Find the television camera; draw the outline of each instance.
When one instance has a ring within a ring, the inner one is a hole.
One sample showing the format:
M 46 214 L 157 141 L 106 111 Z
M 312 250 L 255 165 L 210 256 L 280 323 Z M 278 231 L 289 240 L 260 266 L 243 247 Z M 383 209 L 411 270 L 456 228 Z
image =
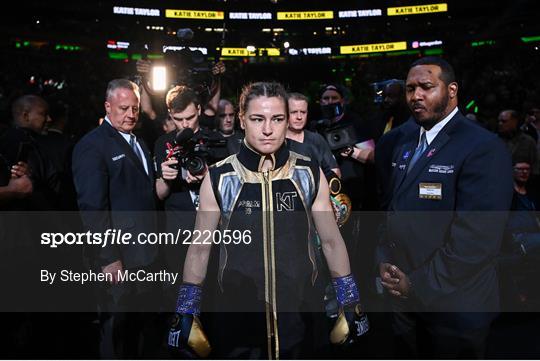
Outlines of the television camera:
M 162 61 L 148 62 L 144 65 L 137 64 L 138 71 L 149 76 L 152 92 L 160 92 L 165 91 L 177 85 L 184 85 L 189 87 L 196 91 L 203 103 L 209 98 L 213 79 L 212 74 L 212 67 L 201 50 L 193 47 L 188 46 L 188 42 L 193 38 L 193 31 L 189 28 L 177 30 L 176 36 L 179 41 L 179 46 L 163 46 L 164 55 Z M 134 44 L 133 47 L 136 51 L 140 52 L 143 60 L 148 61 L 148 45 Z
M 167 153 L 166 160 L 173 158 L 178 159 L 178 164 L 172 165 L 171 168 L 178 169 L 178 165 L 186 169 L 194 176 L 203 174 L 208 164 L 219 160 L 213 148 L 226 147 L 227 143 L 226 139 L 213 137 L 203 134 L 201 130 L 195 134 L 191 128 L 186 128 L 177 134 L 173 142 L 166 144 L 167 148 Z
M 329 145 L 332 151 L 340 150 L 351 146 L 358 142 L 356 132 L 353 126 L 337 127 L 332 126 L 331 120 L 343 114 L 344 110 L 341 103 L 333 103 L 321 106 L 321 111 L 323 118 L 316 122 L 316 129 L 325 139 Z

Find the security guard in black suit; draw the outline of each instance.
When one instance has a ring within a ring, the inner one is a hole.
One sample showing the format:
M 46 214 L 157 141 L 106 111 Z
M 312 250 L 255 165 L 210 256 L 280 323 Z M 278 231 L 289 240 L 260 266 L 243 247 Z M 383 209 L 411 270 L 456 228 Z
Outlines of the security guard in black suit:
M 140 96 L 137 85 L 126 79 L 117 79 L 109 82 L 105 100 L 106 117 L 102 124 L 82 138 L 75 147 L 73 155 L 73 174 L 79 206 L 85 228 L 95 232 L 104 232 L 108 229 L 119 230 L 131 233 L 134 240 L 139 233 L 156 232 L 156 202 L 154 188 L 154 174 L 149 151 L 141 140 L 136 139 L 132 132 L 138 120 Z M 152 299 L 159 300 L 161 285 L 150 282 L 120 282 L 118 275 L 125 270 L 153 270 L 158 268 L 158 249 L 154 246 L 134 243 L 125 245 L 112 245 L 93 247 L 90 261 L 92 269 L 112 276 L 112 283 L 100 291 L 99 307 L 101 314 L 102 338 L 100 348 L 101 356 L 105 358 L 149 356 L 138 351 L 148 352 L 148 336 L 144 337 L 145 345 L 139 347 L 138 342 L 141 331 L 152 314 L 148 313 L 120 312 L 118 311 L 140 311 L 142 306 L 148 306 Z
M 405 131 L 395 149 L 391 166 L 393 170 L 391 184 L 393 188 L 386 225 L 386 236 L 379 249 L 379 267 L 382 284 L 393 299 L 394 321 L 393 328 L 399 343 L 397 349 L 401 357 L 435 357 L 450 358 L 483 356 L 485 339 L 491 322 L 499 309 L 499 294 L 495 258 L 499 251 L 506 218 L 512 196 L 512 181 L 510 156 L 499 138 L 467 120 L 457 109 L 457 85 L 452 67 L 443 59 L 427 57 L 417 60 L 410 68 L 406 84 L 407 102 L 419 127 Z

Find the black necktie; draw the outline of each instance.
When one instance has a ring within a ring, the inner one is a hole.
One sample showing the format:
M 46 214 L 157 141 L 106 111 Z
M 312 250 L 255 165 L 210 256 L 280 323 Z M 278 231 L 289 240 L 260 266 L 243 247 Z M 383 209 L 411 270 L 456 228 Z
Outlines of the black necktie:
M 137 143 L 135 135 L 131 134 L 130 137 L 130 145 L 132 148 L 134 152 L 144 166 L 144 159 L 137 145 Z
M 425 151 L 426 150 L 428 146 L 426 136 L 426 132 L 424 131 L 421 135 L 420 142 L 415 151 L 411 160 L 409 163 L 407 170 L 407 174 L 408 174 L 415 164 Z

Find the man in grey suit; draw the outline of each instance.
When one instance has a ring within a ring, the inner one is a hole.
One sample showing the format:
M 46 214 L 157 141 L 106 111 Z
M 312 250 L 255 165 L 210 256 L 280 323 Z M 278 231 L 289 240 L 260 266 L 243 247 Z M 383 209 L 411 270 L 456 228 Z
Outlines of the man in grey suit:
M 156 205 L 154 187 L 154 175 L 150 154 L 144 143 L 133 134 L 139 116 L 140 98 L 138 86 L 127 79 L 116 79 L 109 82 L 106 94 L 105 108 L 106 116 L 101 125 L 82 138 L 75 147 L 73 154 L 73 176 L 77 194 L 78 204 L 85 228 L 93 232 L 104 232 L 109 229 L 131 233 L 133 241 L 139 233 L 156 232 Z M 101 355 L 106 358 L 127 357 L 132 358 L 142 356 L 139 351 L 147 346 L 139 347 L 138 342 L 144 324 L 148 322 L 149 313 L 141 314 L 127 311 L 139 311 L 143 305 L 149 305 L 145 300 L 159 299 L 160 284 L 147 282 L 121 282 L 120 275 L 123 271 L 154 270 L 159 267 L 157 247 L 128 242 L 132 244 L 109 244 L 104 247 L 92 247 L 89 261 L 91 268 L 108 276 L 111 283 L 100 291 L 99 307 L 102 330 Z M 144 337 L 145 343 L 149 339 Z
M 427 57 L 417 60 L 410 68 L 406 83 L 406 96 L 409 107 L 418 126 L 405 129 L 395 147 L 392 159 L 391 194 L 386 225 L 386 235 L 379 249 L 379 267 L 382 284 L 392 299 L 394 314 L 394 329 L 401 357 L 460 358 L 482 357 L 489 326 L 499 310 L 499 293 L 495 262 L 501 243 L 505 223 L 512 196 L 512 172 L 510 156 L 503 143 L 493 134 L 467 120 L 458 110 L 458 87 L 452 67 L 444 59 Z

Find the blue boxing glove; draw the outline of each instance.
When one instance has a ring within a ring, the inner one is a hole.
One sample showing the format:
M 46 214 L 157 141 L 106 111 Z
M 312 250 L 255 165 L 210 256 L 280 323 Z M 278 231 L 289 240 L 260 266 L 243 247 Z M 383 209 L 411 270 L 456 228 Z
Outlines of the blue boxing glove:
M 359 337 L 365 334 L 369 329 L 369 322 L 367 316 L 363 311 L 361 307 L 358 289 L 355 281 L 352 275 L 333 278 L 332 282 L 339 307 L 337 318 L 330 334 L 330 340 L 332 344 L 343 345 L 349 345 L 355 343 Z
M 168 342 L 169 347 L 188 358 L 192 358 L 194 352 L 198 357 L 204 358 L 208 356 L 211 350 L 210 344 L 199 319 L 200 311 L 200 304 L 202 293 L 201 287 L 193 284 L 182 284 L 180 288 L 177 304 L 176 312 L 173 317 L 169 333 Z

